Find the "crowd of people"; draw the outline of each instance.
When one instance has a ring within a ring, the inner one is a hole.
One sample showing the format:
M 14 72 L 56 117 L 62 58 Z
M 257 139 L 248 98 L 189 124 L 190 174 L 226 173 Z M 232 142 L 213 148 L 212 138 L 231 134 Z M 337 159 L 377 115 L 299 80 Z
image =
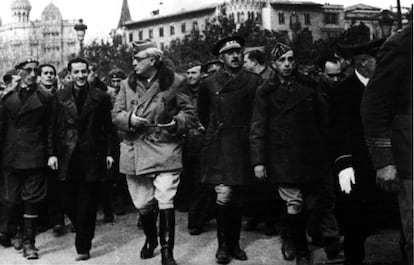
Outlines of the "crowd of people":
M 217 227 L 217 250 L 215 256 L 217 264 L 229 264 L 232 259 L 248 260 L 248 254 L 241 248 L 242 219 L 246 220 L 245 230 L 255 230 L 263 221 L 265 234 L 271 236 L 279 232 L 282 240 L 281 252 L 285 260 L 294 260 L 299 265 L 310 264 L 310 243 L 324 248 L 328 262 L 342 262 L 346 265 L 361 265 L 365 257 L 365 241 L 379 221 L 374 208 L 381 190 L 397 192 L 401 222 L 403 258 L 405 263 L 413 265 L 412 146 L 412 24 L 388 38 L 354 45 L 339 45 L 337 52 L 320 62 L 320 71 L 316 74 L 304 71 L 296 64 L 295 53 L 288 40 L 281 40 L 274 44 L 269 61 L 263 47 L 245 47 L 245 40 L 238 36 L 229 36 L 218 41 L 210 50 L 217 59 L 203 63 L 196 61 L 190 63 L 185 74 L 179 74 L 164 63 L 163 53 L 152 40 L 133 43 L 133 72 L 128 74 L 115 67 L 108 75 L 109 85 L 99 79 L 99 66 L 82 58 L 71 59 L 64 70 L 58 73 L 53 65 L 43 64 L 32 58 L 24 59 L 3 76 L 4 85 L 0 103 L 0 138 L 1 160 L 0 193 L 0 244 L 23 252 L 25 259 L 39 259 L 39 252 L 34 243 L 41 226 L 51 228 L 56 237 L 65 233 L 65 214 L 73 225 L 77 261 L 89 259 L 95 231 L 98 203 L 102 204 L 104 223 L 114 222 L 114 214 L 123 215 L 130 200 L 139 213 L 139 224 L 145 235 L 145 242 L 140 252 L 140 259 L 150 259 L 160 244 L 162 265 L 174 265 L 175 210 L 188 211 L 188 232 L 195 237 L 203 232 L 205 223 L 215 218 Z

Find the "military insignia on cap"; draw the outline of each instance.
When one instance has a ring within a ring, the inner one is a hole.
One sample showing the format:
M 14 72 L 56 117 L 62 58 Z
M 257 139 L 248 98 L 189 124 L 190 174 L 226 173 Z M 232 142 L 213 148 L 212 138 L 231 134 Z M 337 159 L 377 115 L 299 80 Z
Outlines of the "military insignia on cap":
M 16 70 L 20 69 L 25 65 L 28 63 L 37 63 L 35 64 L 39 65 L 39 61 L 36 59 L 32 57 L 26 57 L 21 60 L 20 61 L 15 67 Z
M 217 56 L 218 55 L 228 50 L 233 49 L 240 49 L 245 45 L 245 41 L 242 37 L 236 36 L 232 36 L 220 40 L 213 46 L 212 50 L 212 54 Z
M 291 48 L 291 47 L 283 43 L 279 42 L 277 42 L 271 52 L 271 55 L 273 59 L 277 59 L 287 52 L 294 49 Z

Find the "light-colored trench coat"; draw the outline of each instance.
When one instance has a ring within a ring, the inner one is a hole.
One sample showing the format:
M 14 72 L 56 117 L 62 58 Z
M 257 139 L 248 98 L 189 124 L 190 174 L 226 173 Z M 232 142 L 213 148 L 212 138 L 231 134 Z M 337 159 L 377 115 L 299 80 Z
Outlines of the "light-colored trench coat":
M 159 172 L 174 171 L 182 168 L 182 135 L 194 123 L 196 118 L 195 109 L 191 103 L 191 99 L 186 90 L 185 83 L 185 78 L 162 66 L 157 75 L 157 77 L 146 86 L 133 74 L 121 83 L 121 87 L 116 99 L 112 114 L 113 123 L 118 127 L 122 140 L 120 144 L 120 172 L 129 175 L 145 175 Z M 137 116 L 147 119 L 151 124 L 143 128 L 131 128 L 130 119 L 133 111 L 136 111 Z M 169 122 L 174 119 L 176 122 L 176 130 L 170 132 L 155 125 L 159 124 L 164 124 Z

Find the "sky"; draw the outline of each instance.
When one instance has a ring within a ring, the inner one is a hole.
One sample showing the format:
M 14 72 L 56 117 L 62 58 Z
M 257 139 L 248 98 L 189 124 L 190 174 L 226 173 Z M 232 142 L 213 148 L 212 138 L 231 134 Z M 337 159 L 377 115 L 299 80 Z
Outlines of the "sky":
M 30 20 L 40 19 L 42 11 L 48 4 L 52 2 L 60 9 L 63 19 L 77 19 L 82 18 L 88 27 L 85 38 L 87 43 L 95 39 L 105 39 L 109 37 L 109 33 L 111 29 L 116 28 L 119 20 L 122 3 L 123 0 L 29 0 L 32 6 L 30 16 Z M 150 17 L 150 12 L 160 8 L 160 15 L 178 12 L 183 9 L 189 10 L 201 6 L 222 2 L 225 0 L 128 0 L 131 14 L 133 20 L 138 20 Z M 396 0 L 304 0 L 321 3 L 341 4 L 346 7 L 354 4 L 361 3 L 386 9 L 388 9 L 392 6 L 396 6 Z M 12 21 L 10 5 L 14 0 L 0 0 L 0 17 L 3 24 L 7 24 Z M 413 2 L 413 0 L 401 0 L 401 5 L 409 7 Z

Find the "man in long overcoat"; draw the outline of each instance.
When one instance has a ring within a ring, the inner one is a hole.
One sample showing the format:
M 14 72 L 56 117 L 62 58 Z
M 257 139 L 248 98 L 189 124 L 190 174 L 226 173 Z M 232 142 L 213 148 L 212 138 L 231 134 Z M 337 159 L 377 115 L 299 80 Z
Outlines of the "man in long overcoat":
M 345 265 L 357 265 L 362 264 L 365 254 L 364 242 L 370 234 L 375 221 L 373 204 L 378 196 L 375 184 L 375 171 L 365 141 L 361 117 L 360 105 L 364 91 L 375 69 L 376 62 L 375 55 L 383 40 L 365 43 L 343 47 L 347 57 L 352 58 L 354 66 L 354 73 L 338 85 L 330 94 L 330 111 L 331 151 L 334 162 L 335 171 L 341 190 L 346 194 L 338 194 L 338 206 L 344 210 L 342 219 L 344 238 Z
M 58 171 L 58 178 L 62 181 L 65 212 L 70 219 L 76 231 L 75 244 L 77 255 L 76 260 L 84 260 L 89 259 L 95 230 L 99 181 L 106 174 L 106 169 L 111 167 L 113 162 L 113 148 L 112 144 L 113 136 L 113 130 L 110 113 L 111 105 L 109 96 L 101 90 L 91 86 L 87 83 L 88 67 L 87 61 L 81 58 L 76 58 L 68 62 L 68 69 L 73 79 L 73 83 L 57 91 L 57 121 L 55 138 L 56 156 L 48 163 L 51 168 Z
M 2 243 L 9 241 L 9 237 L 16 232 L 16 225 L 19 219 L 23 219 L 23 256 L 29 259 L 38 259 L 38 251 L 35 246 L 36 224 L 38 216 L 38 204 L 45 198 L 47 189 L 46 174 L 48 159 L 54 152 L 52 144 L 54 113 L 54 102 L 51 94 L 37 85 L 36 81 L 38 74 L 38 61 L 29 58 L 23 61 L 15 68 L 19 70 L 21 79 L 15 89 L 9 91 L 2 99 L 0 103 L 0 139 L 2 175 L 0 179 L 0 193 L 3 211 L 0 215 L 0 234 Z M 23 207 L 23 215 L 19 215 L 21 207 Z
M 159 223 L 159 233 L 161 248 L 162 265 L 176 265 L 173 255 L 175 232 L 175 217 L 173 201 L 180 181 L 179 177 L 182 169 L 182 150 L 183 134 L 195 121 L 195 109 L 191 103 L 191 99 L 186 91 L 185 78 L 175 73 L 164 64 L 162 51 L 156 47 L 156 43 L 145 41 L 138 43 L 134 43 L 134 57 L 133 61 L 134 71 L 127 79 L 122 81 L 120 90 L 116 100 L 112 115 L 113 122 L 120 130 L 122 141 L 120 145 L 120 172 L 126 174 L 128 187 L 133 202 L 140 214 L 146 240 L 140 254 L 142 259 L 147 259 L 152 257 L 158 244 L 156 220 L 158 207 L 160 216 Z
M 278 184 L 278 191 L 280 196 L 286 203 L 288 231 L 296 251 L 296 264 L 308 264 L 309 254 L 305 228 L 304 197 L 314 185 L 320 183 L 321 179 L 329 176 L 326 147 L 324 140 L 326 132 L 327 113 L 326 104 L 319 93 L 314 89 L 312 81 L 307 78 L 296 73 L 296 66 L 294 52 L 288 45 L 278 42 L 272 52 L 273 61 L 277 74 L 260 87 L 256 95 L 250 135 L 251 158 L 256 177 L 263 180 L 267 178 L 272 183 Z M 290 259 L 285 253 L 286 245 L 284 241 L 282 249 L 285 259 Z
M 377 56 L 377 65 L 373 76 L 364 92 L 361 108 L 362 120 L 364 127 L 366 141 L 369 147 L 376 173 L 377 183 L 385 187 L 396 182 L 399 186 L 399 205 L 402 228 L 406 243 L 405 247 L 409 265 L 413 264 L 413 161 L 413 65 L 412 20 L 410 25 L 390 37 L 383 45 Z
M 239 242 L 242 217 L 239 203 L 241 188 L 247 184 L 253 173 L 250 166 L 249 145 L 248 137 L 252 112 L 252 107 L 256 89 L 262 81 L 260 77 L 243 69 L 242 48 L 244 44 L 244 39 L 237 37 L 230 37 L 220 40 L 213 48 L 213 54 L 218 56 L 223 63 L 223 67 L 202 82 L 199 87 L 198 112 L 200 121 L 206 129 L 202 150 L 201 167 L 201 181 L 205 183 L 214 184 L 217 195 L 217 227 L 218 249 L 216 255 L 216 260 L 220 265 L 229 263 L 231 257 L 241 260 L 247 260 L 247 255 L 240 247 Z

